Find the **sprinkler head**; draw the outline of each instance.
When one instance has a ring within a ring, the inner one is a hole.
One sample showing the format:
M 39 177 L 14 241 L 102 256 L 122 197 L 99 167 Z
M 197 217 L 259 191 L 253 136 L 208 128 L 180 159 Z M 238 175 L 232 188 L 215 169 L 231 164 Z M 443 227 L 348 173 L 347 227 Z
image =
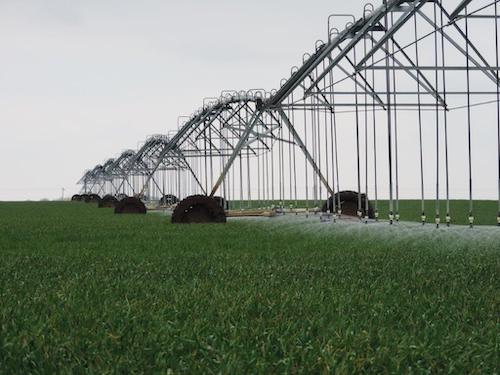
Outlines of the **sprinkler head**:
M 470 227 L 472 228 L 474 224 L 474 217 L 473 215 L 469 215 L 469 219 L 468 217 Z

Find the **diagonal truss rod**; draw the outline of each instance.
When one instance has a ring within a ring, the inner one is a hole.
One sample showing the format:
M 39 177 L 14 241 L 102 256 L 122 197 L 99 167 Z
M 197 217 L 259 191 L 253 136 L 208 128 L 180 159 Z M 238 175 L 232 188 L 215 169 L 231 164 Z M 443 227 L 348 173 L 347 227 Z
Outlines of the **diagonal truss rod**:
M 240 139 L 235 147 L 233 152 L 227 161 L 217 181 L 213 187 L 209 197 L 213 197 L 224 180 L 229 170 L 237 157 L 239 153 L 245 145 L 251 132 L 257 123 L 261 112 L 258 110 L 253 113 L 249 123 L 246 123 L 246 128 Z
M 307 160 L 311 165 L 313 169 L 331 196 L 335 195 L 334 194 L 333 190 L 329 185 L 327 180 L 322 173 L 320 169 L 311 155 L 308 150 L 307 147 L 295 129 L 294 126 L 282 108 L 278 108 L 278 112 L 281 118 L 295 140 L 298 145 L 302 150 Z M 275 117 L 273 113 L 269 112 L 271 116 L 279 122 Z

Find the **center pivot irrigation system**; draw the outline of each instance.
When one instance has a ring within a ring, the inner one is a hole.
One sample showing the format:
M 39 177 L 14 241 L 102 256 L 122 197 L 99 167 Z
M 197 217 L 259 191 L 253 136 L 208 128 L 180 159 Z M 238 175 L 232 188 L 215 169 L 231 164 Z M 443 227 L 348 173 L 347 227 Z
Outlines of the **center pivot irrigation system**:
M 474 224 L 475 175 L 482 175 L 495 191 L 498 183 L 499 208 L 498 221 L 500 226 L 500 109 L 498 1 L 413 1 L 387 0 L 377 7 L 368 3 L 361 18 L 343 14 L 329 15 L 326 39 L 316 41 L 313 52 L 304 54 L 302 64 L 292 68 L 290 77 L 283 79 L 278 90 L 223 91 L 218 98 L 204 98 L 202 107 L 191 116 L 178 118 L 178 131 L 165 135 L 152 136 L 136 151 L 128 150 L 85 173 L 79 182 L 83 186 L 81 195 L 74 195 L 73 200 L 100 201 L 102 206 L 116 206 L 116 212 L 145 212 L 145 207 L 173 207 L 172 222 L 225 222 L 227 216 L 319 213 L 322 219 L 335 221 L 342 215 L 358 216 L 360 220 L 379 219 L 379 200 L 382 194 L 389 202 L 389 223 L 399 220 L 401 191 L 413 187 L 421 202 L 422 224 L 430 215 L 437 225 L 451 222 L 450 201 L 452 194 L 466 195 L 469 200 L 469 223 Z M 436 201 L 431 207 L 426 207 L 429 198 Z M 454 190 L 454 181 L 463 182 Z

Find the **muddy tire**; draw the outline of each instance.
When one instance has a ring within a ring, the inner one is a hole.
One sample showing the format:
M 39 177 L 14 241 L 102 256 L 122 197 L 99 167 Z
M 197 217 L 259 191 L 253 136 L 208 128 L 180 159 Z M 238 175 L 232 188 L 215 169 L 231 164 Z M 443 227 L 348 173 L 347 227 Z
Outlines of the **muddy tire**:
M 218 196 L 214 196 L 213 199 L 215 199 L 219 205 L 221 207 L 225 210 L 229 210 L 229 203 L 225 198 Z
M 117 214 L 146 214 L 147 212 L 146 206 L 144 204 L 141 200 L 135 197 L 128 197 L 116 202 L 114 213 Z
M 101 199 L 99 195 L 95 194 L 87 194 L 89 195 L 85 195 L 84 201 L 87 203 L 99 203 Z
M 177 205 L 172 215 L 172 223 L 178 223 L 182 224 L 193 223 L 226 223 L 226 216 L 224 210 L 214 198 L 202 195 L 196 195 L 185 198 Z
M 114 208 L 115 206 L 118 201 L 114 196 L 110 195 L 105 195 L 100 201 L 98 204 L 98 207 L 101 208 Z
M 357 217 L 358 207 L 358 193 L 353 191 L 342 191 L 335 194 L 334 197 L 330 197 L 327 201 L 325 201 L 322 208 L 322 212 L 327 212 L 333 213 L 333 202 L 335 199 L 335 205 L 338 210 L 338 201 L 340 200 L 342 215 L 349 216 Z M 362 214 L 364 218 L 366 214 L 366 204 L 367 198 L 365 194 L 361 194 Z M 368 216 L 371 220 L 375 217 L 373 208 L 368 199 Z

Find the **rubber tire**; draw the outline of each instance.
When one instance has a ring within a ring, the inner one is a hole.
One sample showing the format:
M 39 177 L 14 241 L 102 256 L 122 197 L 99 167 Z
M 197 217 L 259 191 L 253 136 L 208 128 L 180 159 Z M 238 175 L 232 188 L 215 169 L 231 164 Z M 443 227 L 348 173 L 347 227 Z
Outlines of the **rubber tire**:
M 325 201 L 322 207 L 322 212 L 328 212 L 333 213 L 333 199 L 335 199 L 335 206 L 339 205 L 338 204 L 340 194 L 341 210 L 342 208 L 342 215 L 349 216 L 357 217 L 358 205 L 358 193 L 353 191 L 342 191 L 335 194 L 334 197 L 330 197 L 327 201 Z M 365 208 L 367 198 L 365 194 L 361 194 L 362 212 L 362 216 L 365 217 L 366 212 Z M 368 199 L 368 217 L 373 220 L 375 217 L 373 208 L 371 204 Z
M 225 210 L 229 210 L 229 203 L 225 198 L 218 196 L 214 196 L 213 199 L 215 199 L 219 205 L 221 207 Z
M 84 199 L 85 203 L 99 203 L 101 199 L 101 197 L 99 195 L 95 194 L 87 194 Z
M 117 214 L 146 214 L 147 212 L 146 206 L 144 204 L 141 200 L 135 197 L 127 197 L 116 203 L 114 213 Z
M 82 196 L 78 194 L 76 194 L 71 197 L 71 201 L 82 201 Z
M 224 210 L 214 198 L 203 195 L 194 195 L 186 198 L 179 203 L 174 210 L 171 220 L 172 223 L 180 224 L 199 223 L 226 223 L 226 215 Z
M 114 196 L 110 195 L 106 195 L 99 201 L 98 206 L 100 208 L 114 208 L 118 202 L 118 201 Z

